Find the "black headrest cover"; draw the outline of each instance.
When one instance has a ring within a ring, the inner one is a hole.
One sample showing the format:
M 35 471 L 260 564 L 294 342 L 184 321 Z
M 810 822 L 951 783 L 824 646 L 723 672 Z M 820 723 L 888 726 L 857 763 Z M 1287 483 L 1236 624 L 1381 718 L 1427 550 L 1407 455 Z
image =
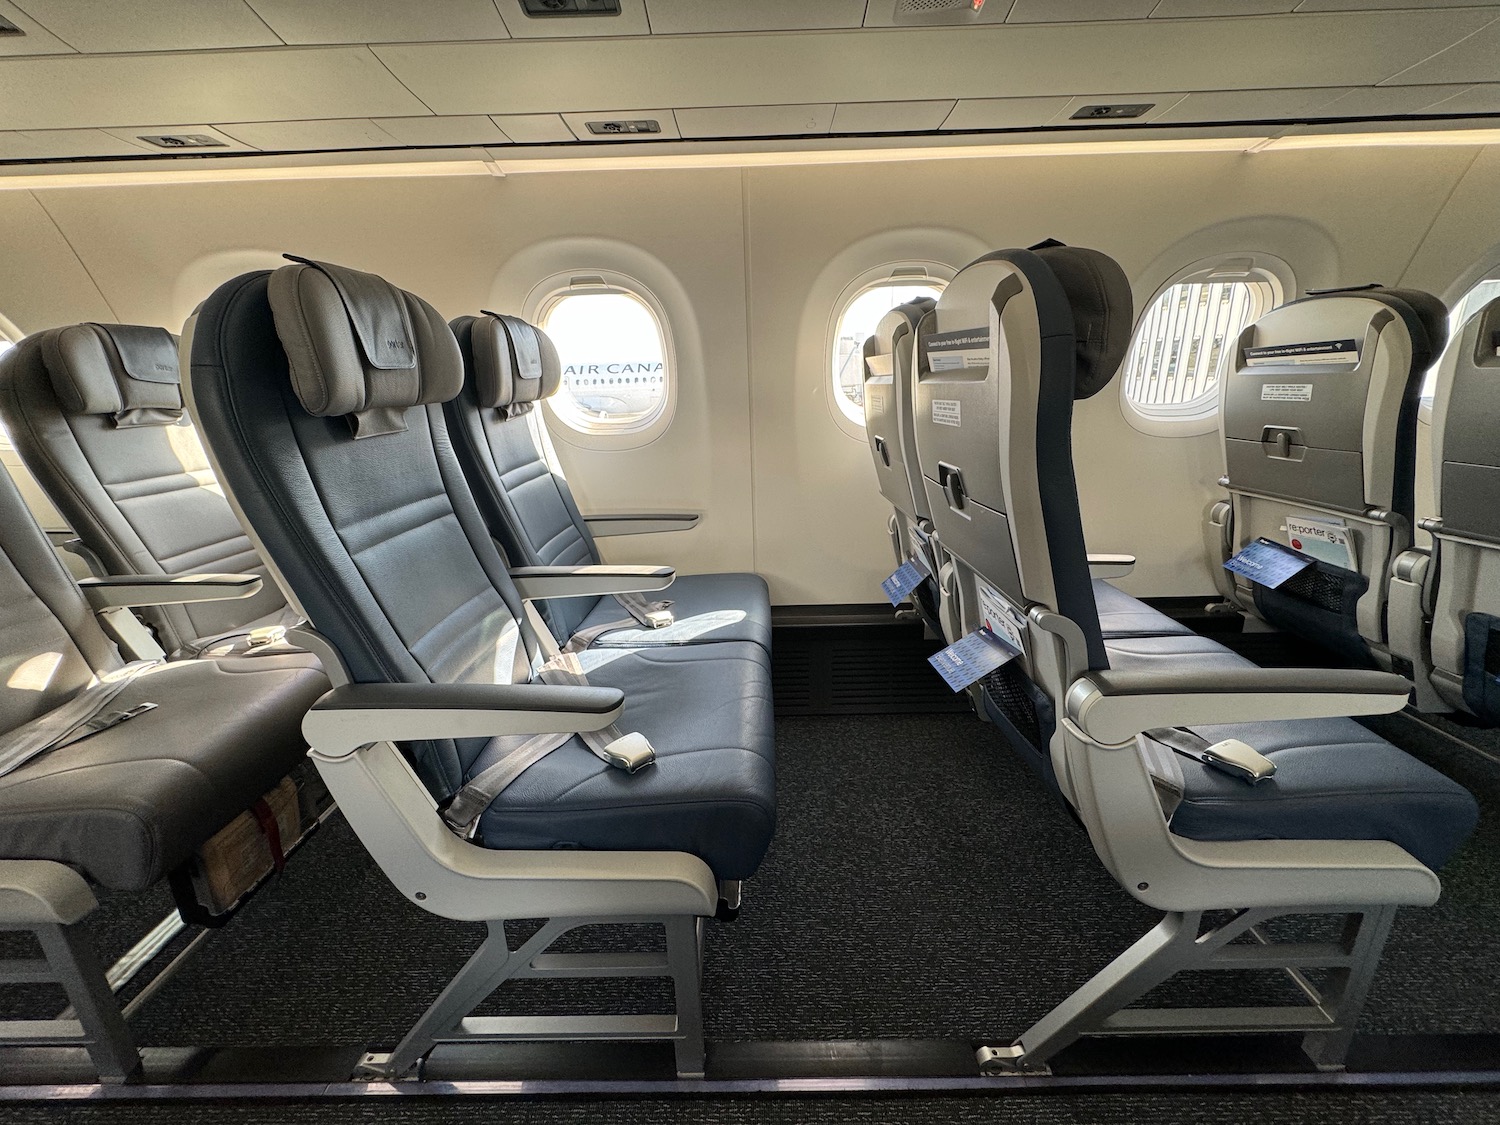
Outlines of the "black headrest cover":
M 1133 297 L 1129 282 L 1120 266 L 1109 256 L 1097 250 L 1052 243 L 1039 246 L 1032 251 L 1047 264 L 1062 287 L 1072 309 L 1077 343 L 1077 359 L 1074 398 L 1080 400 L 1091 397 L 1110 382 L 1122 363 L 1129 346 L 1133 324 Z

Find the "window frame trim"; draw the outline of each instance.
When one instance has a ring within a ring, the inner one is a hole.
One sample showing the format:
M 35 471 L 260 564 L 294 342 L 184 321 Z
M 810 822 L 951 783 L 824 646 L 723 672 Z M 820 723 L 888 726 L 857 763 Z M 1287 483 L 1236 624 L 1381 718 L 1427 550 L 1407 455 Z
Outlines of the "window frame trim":
M 1134 349 L 1146 315 L 1167 292 L 1178 285 L 1219 281 L 1258 281 L 1272 286 L 1272 300 L 1268 312 L 1294 299 L 1298 292 L 1293 272 L 1289 264 L 1274 255 L 1256 251 L 1239 251 L 1219 254 L 1197 260 L 1171 273 L 1141 306 L 1141 313 L 1132 330 L 1131 341 L 1118 373 L 1117 405 L 1123 418 L 1134 430 L 1149 436 L 1166 437 L 1193 437 L 1217 432 L 1220 424 L 1224 367 L 1214 390 L 1198 396 L 1189 402 L 1145 409 L 1130 398 L 1123 368 Z M 1228 340 L 1220 364 L 1228 364 L 1238 336 Z
M 847 397 L 836 380 L 834 362 L 839 336 L 839 327 L 852 304 L 865 293 L 890 283 L 930 284 L 935 282 L 940 294 L 952 281 L 958 271 L 948 264 L 936 260 L 909 258 L 888 261 L 861 271 L 840 290 L 830 309 L 822 354 L 822 379 L 829 411 L 839 429 L 848 436 L 862 443 L 868 440 L 862 411 L 857 420 L 844 407 Z M 895 271 L 914 271 L 918 269 L 924 271 L 920 279 L 912 272 L 903 277 Z

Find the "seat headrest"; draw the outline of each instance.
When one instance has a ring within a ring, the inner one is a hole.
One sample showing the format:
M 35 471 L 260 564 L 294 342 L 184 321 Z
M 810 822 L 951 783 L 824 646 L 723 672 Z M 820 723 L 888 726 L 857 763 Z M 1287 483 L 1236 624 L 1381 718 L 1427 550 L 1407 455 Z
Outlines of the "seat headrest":
M 319 417 L 349 417 L 355 439 L 406 430 L 405 412 L 413 406 L 445 402 L 458 394 L 463 382 L 463 365 L 456 341 L 441 315 L 430 304 L 371 273 L 287 255 L 294 264 L 282 267 L 269 276 L 268 295 L 278 335 L 287 356 L 294 391 L 306 412 Z
M 1100 251 L 1079 247 L 1072 247 L 1050 240 L 1030 249 L 1046 263 L 1059 282 L 1072 309 L 1077 343 L 1077 355 L 1074 400 L 1087 399 L 1105 387 L 1117 372 L 1129 347 L 1133 325 L 1133 295 L 1128 279 L 1116 261 Z
M 1415 367 L 1424 368 L 1436 359 L 1444 349 L 1448 336 L 1448 309 L 1439 298 L 1427 292 L 1414 289 L 1387 287 L 1376 283 L 1360 286 L 1308 291 L 1307 297 L 1338 296 L 1369 297 L 1387 305 L 1404 314 L 1412 339 Z
M 64 411 L 72 415 L 112 415 L 117 426 L 167 425 L 179 422 L 183 410 L 175 336 L 162 327 L 86 323 L 54 329 L 41 335 L 42 358 L 54 390 Z
M 555 346 L 543 330 L 519 318 L 484 310 L 478 317 L 464 317 L 452 323 L 456 333 L 462 324 L 470 327 L 465 358 L 472 373 L 476 398 L 480 406 L 504 410 L 533 403 L 551 396 L 561 386 L 562 366 Z

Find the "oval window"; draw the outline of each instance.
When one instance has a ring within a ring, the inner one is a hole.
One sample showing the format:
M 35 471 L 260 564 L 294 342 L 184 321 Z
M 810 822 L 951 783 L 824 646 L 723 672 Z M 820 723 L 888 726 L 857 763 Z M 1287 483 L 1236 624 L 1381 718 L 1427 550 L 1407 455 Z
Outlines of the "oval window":
M 572 288 L 550 297 L 542 306 L 538 322 L 557 347 L 563 372 L 559 391 L 549 401 L 557 419 L 582 433 L 621 433 L 643 430 L 660 416 L 667 402 L 671 372 L 664 330 L 654 310 L 636 293 L 616 286 L 605 285 L 586 289 Z
M 847 301 L 838 319 L 834 335 L 831 359 L 833 398 L 843 415 L 858 426 L 864 426 L 864 380 L 863 351 L 865 342 L 875 331 L 881 319 L 896 306 L 921 298 L 937 298 L 943 292 L 943 282 L 930 278 L 909 281 L 896 277 L 886 277 L 860 289 Z

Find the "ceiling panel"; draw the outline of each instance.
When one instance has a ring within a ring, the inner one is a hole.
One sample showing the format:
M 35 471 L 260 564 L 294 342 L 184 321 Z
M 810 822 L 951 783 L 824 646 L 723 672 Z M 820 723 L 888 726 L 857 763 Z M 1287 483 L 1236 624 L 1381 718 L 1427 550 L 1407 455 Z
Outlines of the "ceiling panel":
M 561 115 L 573 136 L 580 140 L 611 142 L 622 142 L 678 139 L 680 135 L 673 111 L 669 109 L 627 109 L 623 110 L 605 110 Z M 655 121 L 660 131 L 653 134 L 634 133 L 598 134 L 591 132 L 588 127 L 588 122 L 617 121 L 629 121 L 650 120 Z
M 1045 126 L 1070 100 L 1067 96 L 1041 98 L 1014 98 L 970 99 L 958 101 L 954 109 L 941 127 L 945 130 L 997 130 Z
M 519 0 L 494 0 L 511 34 L 517 38 L 581 38 L 635 36 L 647 36 L 651 31 L 643 0 L 620 0 L 620 14 L 614 15 L 535 17 L 526 15 Z M 741 3 L 745 0 L 714 0 L 714 4 Z
M 1339 117 L 1384 116 L 1399 116 L 1421 113 L 1440 102 L 1464 92 L 1469 87 L 1461 85 L 1363 87 L 1352 90 L 1320 109 L 1320 113 Z
M 0 132 L 0 160 L 9 160 L 67 158 L 96 156 L 141 155 L 141 149 L 138 145 L 100 130 L 80 129 L 76 130 L 51 130 Z
M 507 139 L 518 144 L 538 144 L 570 142 L 576 139 L 561 116 L 557 114 L 523 114 L 519 115 L 490 115 L 493 122 L 504 134 Z
M 1299 117 L 1312 114 L 1333 102 L 1348 90 L 1324 89 L 1229 91 L 1192 93 L 1158 119 L 1162 123 L 1272 120 Z
M 238 123 L 221 126 L 224 132 L 245 143 L 265 151 L 307 151 L 398 147 L 403 143 L 369 119 L 355 119 Z
M 228 152 L 253 150 L 254 146 L 248 145 L 211 126 L 203 124 L 171 124 L 167 125 L 144 125 L 104 130 L 111 136 L 134 144 L 139 151 L 164 155 L 181 150 L 167 149 L 140 139 L 144 135 L 181 135 L 208 136 L 220 142 L 222 146 L 190 151 L 198 151 L 214 154 Z
M 830 131 L 834 133 L 864 133 L 929 131 L 938 129 L 953 110 L 955 102 L 950 100 L 935 101 L 844 103 L 837 106 Z
M 1475 5 L 1475 0 L 1302 0 L 1294 10 L 1301 12 L 1356 11 L 1365 10 L 1441 8 L 1446 7 L 1470 7 Z
M 1288 13 L 1294 9 L 1299 0 L 1160 0 L 1150 14 L 1152 18 L 1192 18 L 1238 16 Z
M 774 75 L 775 97 L 810 104 L 918 99 L 1024 97 L 1151 89 L 1162 83 L 1163 60 L 1171 59 L 1172 85 L 1181 91 L 1369 85 L 1418 62 L 1480 28 L 1491 18 L 1487 11 L 1455 9 L 1438 12 L 1267 16 L 1245 21 L 1144 19 L 1106 24 L 1034 24 L 968 28 L 914 28 L 895 35 L 833 30 L 810 35 L 656 36 L 641 40 L 388 45 L 371 48 L 435 113 L 572 112 L 620 102 L 622 89 L 638 104 L 708 107 L 761 104 Z M 1224 50 L 1230 36 L 1237 49 Z
M 80 51 L 97 53 L 169 50 L 193 50 L 280 45 L 281 41 L 243 0 L 18 0 L 19 5 L 39 23 Z
M 39 129 L 86 125 L 106 127 L 153 120 L 278 121 L 313 115 L 320 117 L 395 116 L 430 112 L 363 47 L 330 47 L 146 56 L 76 56 L 7 60 L 0 64 L 0 128 Z
M 1106 21 L 1142 19 L 1149 17 L 1158 0 L 1016 0 L 1007 18 L 1006 23 Z
M 1500 22 L 1493 23 L 1461 41 L 1396 74 L 1389 80 L 1389 84 L 1431 84 L 1461 82 L 1488 82 L 1500 80 Z
M 917 26 L 966 26 L 1003 23 L 1013 7 L 1014 0 L 988 0 L 977 12 L 973 9 L 972 0 L 900 0 L 868 0 L 864 27 Z
M 1050 119 L 1049 124 L 1074 126 L 1085 125 L 1094 127 L 1123 124 L 1138 124 L 1147 123 L 1161 118 L 1187 97 L 1181 93 L 1159 93 L 1131 93 L 1079 96 L 1068 100 Z M 1099 119 L 1093 118 L 1073 120 L 1073 115 L 1086 107 L 1101 104 L 1148 104 L 1152 107 L 1138 117 L 1130 118 Z
M 507 138 L 489 117 L 481 115 L 443 117 L 435 116 L 391 117 L 375 119 L 374 124 L 404 145 L 431 146 L 465 146 L 504 143 Z
M 1489 114 L 1500 113 L 1500 84 L 1482 84 L 1468 87 L 1450 98 L 1432 104 L 1429 108 L 1429 112 L 1441 114 Z
M 8 0 L 0 0 L 0 15 L 23 31 L 24 35 L 0 37 L 0 57 L 18 55 L 37 55 L 63 53 L 71 53 L 74 49 L 51 33 Z
M 680 109 L 676 110 L 677 124 L 683 138 L 720 138 L 754 136 L 808 135 L 826 133 L 830 130 L 835 108 L 833 104 L 811 105 L 750 106 Z
M 866 0 L 757 0 L 753 4 L 741 0 L 645 0 L 652 34 L 667 34 L 777 30 L 799 30 L 861 27 L 865 16 Z
M 312 44 L 441 41 L 459 41 L 508 38 L 508 32 L 492 0 L 384 0 L 361 0 L 353 5 L 346 0 L 246 0 L 264 21 L 287 43 Z

